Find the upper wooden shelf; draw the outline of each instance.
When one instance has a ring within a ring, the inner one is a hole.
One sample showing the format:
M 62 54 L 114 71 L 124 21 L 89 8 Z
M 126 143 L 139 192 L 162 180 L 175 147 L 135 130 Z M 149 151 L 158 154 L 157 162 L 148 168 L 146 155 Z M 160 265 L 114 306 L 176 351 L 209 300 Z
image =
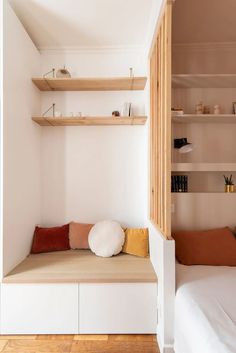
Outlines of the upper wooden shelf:
M 226 171 L 231 172 L 236 171 L 236 163 L 172 163 L 172 171 L 175 172 L 228 172 Z
M 109 91 L 132 90 L 144 90 L 146 84 L 147 78 L 145 77 L 132 77 L 134 78 L 126 77 L 114 77 L 112 78 L 32 78 L 33 83 L 42 91 Z
M 200 115 L 194 114 L 183 114 L 185 115 L 177 116 L 172 116 L 172 121 L 175 123 L 236 123 L 236 115 L 234 114 L 222 114 L 218 115 L 212 114 L 204 114 Z
M 236 88 L 236 74 L 176 74 L 172 75 L 172 87 L 175 88 Z
M 84 117 L 80 118 L 60 117 L 61 118 L 49 117 L 36 116 L 31 118 L 32 120 L 42 126 L 88 126 L 123 125 L 143 125 L 146 123 L 147 117 L 145 116 L 123 117 Z

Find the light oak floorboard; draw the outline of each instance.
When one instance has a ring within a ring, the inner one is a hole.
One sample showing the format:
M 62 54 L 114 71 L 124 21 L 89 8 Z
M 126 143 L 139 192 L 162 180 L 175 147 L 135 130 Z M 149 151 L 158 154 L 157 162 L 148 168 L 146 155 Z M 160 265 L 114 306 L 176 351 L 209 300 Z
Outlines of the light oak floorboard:
M 108 335 L 92 335 L 86 334 L 82 334 L 80 335 L 75 335 L 74 338 L 75 341 L 107 341 L 108 339 Z
M 38 335 L 36 336 L 36 340 L 48 340 L 52 341 L 53 339 L 53 341 L 57 340 L 61 341 L 62 340 L 67 341 L 71 341 L 75 339 L 75 335 L 71 335 L 67 334 L 69 335 Z
M 135 334 L 131 335 L 132 334 L 123 335 L 119 334 L 121 335 L 113 334 L 115 335 L 109 335 L 109 341 L 124 341 L 141 342 L 139 341 L 146 342 L 153 342 L 153 337 L 155 337 L 155 335 L 139 335 Z
M 0 352 L 7 353 L 7 352 L 16 353 L 159 353 L 159 351 L 155 335 L 119 335 L 114 335 L 39 335 L 35 336 L 31 335 L 23 336 L 13 335 L 1 336 L 0 345 Z M 3 337 L 7 338 L 9 339 L 3 339 Z
M 37 336 L 35 335 L 0 335 L 0 340 L 32 340 L 36 339 Z
M 4 353 L 6 352 L 17 353 L 70 353 L 72 344 L 72 341 L 54 341 L 46 340 L 48 341 L 30 340 L 9 340 L 7 345 L 6 346 L 3 350 Z
M 0 343 L 0 352 L 4 351 L 3 350 L 6 346 L 8 342 L 7 340 L 1 340 Z
M 125 353 L 123 352 L 132 353 L 159 353 L 157 345 L 153 342 L 128 342 L 122 341 L 124 342 L 109 341 L 109 340 L 104 342 L 100 341 L 81 341 L 73 342 L 72 346 L 71 353 Z

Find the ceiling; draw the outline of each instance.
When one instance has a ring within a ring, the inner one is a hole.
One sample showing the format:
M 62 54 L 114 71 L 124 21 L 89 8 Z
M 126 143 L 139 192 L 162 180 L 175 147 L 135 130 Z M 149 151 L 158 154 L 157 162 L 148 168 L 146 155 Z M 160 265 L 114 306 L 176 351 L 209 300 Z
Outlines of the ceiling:
M 236 0 L 176 0 L 173 9 L 173 39 L 174 43 L 179 43 L 222 42 L 236 42 Z
M 85 47 L 97 47 L 138 46 L 145 45 L 148 34 L 153 7 L 158 0 L 8 0 L 36 46 L 40 49 L 44 48 Z

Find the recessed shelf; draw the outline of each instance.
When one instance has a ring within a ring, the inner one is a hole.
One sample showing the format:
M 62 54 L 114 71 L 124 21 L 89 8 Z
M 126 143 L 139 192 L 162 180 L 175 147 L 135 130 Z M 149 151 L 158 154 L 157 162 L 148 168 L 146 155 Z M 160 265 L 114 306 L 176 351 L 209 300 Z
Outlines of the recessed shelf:
M 175 88 L 236 88 L 236 74 L 176 74 L 172 75 L 172 87 Z
M 172 163 L 172 172 L 228 172 L 226 171 L 231 172 L 236 171 L 236 163 Z
M 147 78 L 145 77 L 115 77 L 111 78 L 32 78 L 33 83 L 42 91 L 109 91 L 132 90 L 144 90 L 146 84 Z
M 36 116 L 31 118 L 32 120 L 42 126 L 97 126 L 114 125 L 112 126 L 119 125 L 143 125 L 146 123 L 147 117 L 145 116 L 123 117 L 84 117 L 80 118 L 60 117 L 61 118 L 49 117 Z
M 194 114 L 183 114 L 185 115 L 177 116 L 172 116 L 172 121 L 175 123 L 236 123 L 236 115 L 234 114 L 218 114 L 220 115 L 212 114 L 204 114 L 200 115 Z

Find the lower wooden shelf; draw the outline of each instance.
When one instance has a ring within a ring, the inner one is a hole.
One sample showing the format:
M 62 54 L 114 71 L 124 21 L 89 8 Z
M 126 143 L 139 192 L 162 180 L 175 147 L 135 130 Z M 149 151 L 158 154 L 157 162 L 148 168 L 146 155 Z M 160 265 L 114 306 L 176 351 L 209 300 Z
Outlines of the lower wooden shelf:
M 54 117 L 49 117 L 36 116 L 32 117 L 33 121 L 42 126 L 90 126 L 123 125 L 143 125 L 146 123 L 147 117 L 145 116 L 121 117 L 78 117 L 80 118 L 62 117 L 58 118 Z
M 204 191 L 191 191 L 189 192 L 172 192 L 173 195 L 180 195 L 178 194 L 184 195 L 188 194 L 189 195 L 197 195 L 195 194 L 204 195 L 216 195 L 220 194 L 231 195 L 236 195 L 236 191 L 232 193 L 228 193 L 223 191 L 214 192 L 216 191 L 209 192 L 211 191 L 202 192 Z
M 231 172 L 236 171 L 236 163 L 172 163 L 172 172 L 227 172 L 227 171 Z
M 236 115 L 234 114 L 217 114 L 219 115 L 213 114 L 182 114 L 184 115 L 176 116 L 172 116 L 172 122 L 175 123 L 188 123 L 186 124 L 193 123 L 236 123 Z

